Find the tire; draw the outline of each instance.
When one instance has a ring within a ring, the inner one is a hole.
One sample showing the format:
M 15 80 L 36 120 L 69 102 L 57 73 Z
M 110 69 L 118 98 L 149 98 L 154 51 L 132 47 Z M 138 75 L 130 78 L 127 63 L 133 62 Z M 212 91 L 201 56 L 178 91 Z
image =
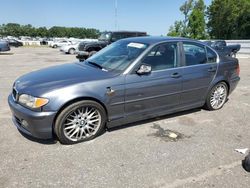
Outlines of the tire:
M 226 101 L 228 96 L 228 87 L 226 83 L 224 82 L 220 82 L 216 84 L 209 92 L 206 99 L 205 106 L 206 109 L 211 111 L 214 110 L 218 110 L 222 108 Z
M 59 140 L 63 144 L 73 144 L 85 141 L 91 140 L 99 135 L 104 132 L 105 128 L 106 120 L 107 118 L 105 110 L 100 104 L 94 101 L 88 100 L 84 100 L 72 104 L 68 106 L 60 112 L 56 119 L 55 124 L 54 130 Z
M 98 52 L 96 51 L 92 51 L 89 53 L 89 57 L 90 57 L 96 53 Z
M 58 46 L 57 45 L 53 45 L 52 48 L 57 48 Z
M 87 59 L 83 58 L 78 60 L 80 61 L 78 62 L 83 62 Z
M 242 165 L 244 169 L 248 172 L 250 172 L 250 154 L 248 154 L 248 157 L 247 155 L 243 161 L 242 160 Z
M 68 53 L 72 55 L 75 54 L 75 49 L 74 48 L 70 48 L 68 52 Z

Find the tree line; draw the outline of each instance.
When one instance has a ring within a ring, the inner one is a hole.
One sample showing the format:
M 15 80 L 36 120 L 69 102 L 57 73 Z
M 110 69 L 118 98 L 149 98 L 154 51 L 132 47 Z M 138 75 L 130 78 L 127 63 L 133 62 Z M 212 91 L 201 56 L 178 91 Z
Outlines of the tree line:
M 96 38 L 100 35 L 100 31 L 96 29 L 89 28 L 71 27 L 66 27 L 54 26 L 48 29 L 49 28 L 43 27 L 34 27 L 30 24 L 26 25 L 21 25 L 17 23 L 7 23 L 9 24 L 4 24 L 0 25 L 0 36 L 12 36 L 17 37 L 21 36 L 40 37 L 64 37 L 85 38 Z
M 250 39 L 250 0 L 212 0 L 211 4 L 207 8 L 203 0 L 187 0 L 180 8 L 181 13 L 183 14 L 183 20 L 175 21 L 174 25 L 171 26 L 168 33 L 169 36 L 177 36 L 188 37 L 196 39 Z

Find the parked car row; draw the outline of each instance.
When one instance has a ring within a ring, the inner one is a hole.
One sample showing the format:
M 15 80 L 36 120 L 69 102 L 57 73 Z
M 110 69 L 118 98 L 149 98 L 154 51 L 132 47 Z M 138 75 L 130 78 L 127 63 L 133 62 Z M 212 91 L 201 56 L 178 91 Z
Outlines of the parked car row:
M 108 45 L 120 39 L 132 37 L 146 36 L 147 34 L 146 32 L 128 31 L 117 31 L 113 32 L 103 32 L 98 39 L 85 39 L 76 41 L 64 40 L 59 40 L 49 43 L 49 47 L 55 48 L 60 47 L 60 51 L 66 54 L 77 54 L 76 58 L 80 60 L 78 61 L 83 61 L 94 54 Z
M 131 31 L 117 31 L 113 32 L 103 32 L 100 36 L 98 40 L 99 41 L 91 42 L 83 42 L 79 44 L 79 48 L 78 49 L 76 58 L 80 60 L 78 61 L 83 61 L 94 54 L 110 44 L 117 41 L 118 40 L 126 38 L 134 37 L 147 36 L 147 33 L 145 32 Z

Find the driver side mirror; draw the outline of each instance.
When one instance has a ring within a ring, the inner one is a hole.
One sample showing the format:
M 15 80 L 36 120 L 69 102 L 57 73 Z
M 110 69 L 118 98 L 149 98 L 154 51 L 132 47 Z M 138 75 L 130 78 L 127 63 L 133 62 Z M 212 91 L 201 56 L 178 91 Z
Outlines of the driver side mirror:
M 142 64 L 136 72 L 138 75 L 143 75 L 151 73 L 152 69 L 152 67 L 150 65 Z

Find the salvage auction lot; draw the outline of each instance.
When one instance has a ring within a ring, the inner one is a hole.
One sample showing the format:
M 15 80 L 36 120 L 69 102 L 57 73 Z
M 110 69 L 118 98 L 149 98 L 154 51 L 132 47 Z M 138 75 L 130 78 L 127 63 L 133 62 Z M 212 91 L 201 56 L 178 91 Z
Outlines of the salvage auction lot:
M 241 81 L 229 99 L 222 110 L 210 112 L 202 109 L 188 111 L 128 125 L 107 132 L 94 140 L 88 142 L 67 146 L 51 140 L 44 141 L 28 138 L 19 133 L 11 121 L 11 114 L 7 102 L 7 97 L 11 90 L 14 80 L 25 73 L 46 67 L 76 61 L 75 56 L 61 54 L 58 50 L 44 47 L 31 48 L 14 48 L 8 53 L 0 53 L 0 183 L 0 187 L 32 187 L 36 186 L 45 187 L 61 186 L 66 187 L 181 187 L 248 187 L 250 183 L 250 175 L 241 168 L 241 160 L 245 157 L 233 150 L 237 148 L 250 147 L 250 59 L 239 59 L 241 70 Z M 181 135 L 179 139 L 171 140 L 166 136 L 169 130 Z

